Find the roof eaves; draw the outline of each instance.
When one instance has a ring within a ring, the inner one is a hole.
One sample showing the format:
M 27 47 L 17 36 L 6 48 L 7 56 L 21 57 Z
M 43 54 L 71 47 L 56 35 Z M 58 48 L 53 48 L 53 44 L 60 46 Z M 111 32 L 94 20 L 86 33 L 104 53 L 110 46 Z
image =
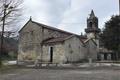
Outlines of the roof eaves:
M 19 30 L 19 34 L 29 22 L 32 22 L 31 18 L 28 22 L 27 20 L 27 23 Z
M 89 40 L 93 40 L 92 41 L 97 47 L 97 43 L 91 38 L 87 39 L 84 43 L 85 45 Z

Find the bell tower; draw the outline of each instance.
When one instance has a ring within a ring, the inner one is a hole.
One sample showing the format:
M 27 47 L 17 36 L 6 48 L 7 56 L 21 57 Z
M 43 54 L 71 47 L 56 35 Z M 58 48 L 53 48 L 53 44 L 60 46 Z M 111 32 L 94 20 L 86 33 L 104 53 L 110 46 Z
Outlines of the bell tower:
M 87 35 L 87 38 L 95 38 L 93 39 L 98 38 L 98 34 L 99 34 L 101 30 L 98 28 L 98 19 L 95 15 L 93 10 L 92 10 L 89 17 L 87 19 L 87 29 L 86 27 L 85 31 Z

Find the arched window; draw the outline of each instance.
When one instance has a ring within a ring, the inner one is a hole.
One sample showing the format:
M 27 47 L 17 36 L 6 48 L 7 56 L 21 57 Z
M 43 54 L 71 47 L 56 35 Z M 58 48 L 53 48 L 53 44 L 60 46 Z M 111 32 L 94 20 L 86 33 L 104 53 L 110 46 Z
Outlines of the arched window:
M 89 25 L 90 28 L 92 28 L 92 22 L 90 22 Z

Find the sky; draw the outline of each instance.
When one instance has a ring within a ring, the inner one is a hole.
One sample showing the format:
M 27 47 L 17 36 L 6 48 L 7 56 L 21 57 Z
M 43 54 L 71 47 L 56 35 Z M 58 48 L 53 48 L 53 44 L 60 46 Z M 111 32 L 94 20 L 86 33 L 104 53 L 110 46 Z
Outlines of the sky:
M 48 25 L 54 27 L 64 30 L 74 33 L 79 34 L 82 32 L 84 33 L 84 29 L 86 28 L 87 24 L 86 20 L 90 13 L 93 8 L 94 11 L 96 16 L 98 17 L 99 21 L 99 27 L 102 29 L 104 27 L 104 23 L 108 20 L 109 20 L 112 15 L 114 15 L 118 14 L 118 0 L 24 0 L 23 7 L 22 23 L 19 28 L 20 29 L 29 19 L 31 15 L 33 21 L 34 21 Z

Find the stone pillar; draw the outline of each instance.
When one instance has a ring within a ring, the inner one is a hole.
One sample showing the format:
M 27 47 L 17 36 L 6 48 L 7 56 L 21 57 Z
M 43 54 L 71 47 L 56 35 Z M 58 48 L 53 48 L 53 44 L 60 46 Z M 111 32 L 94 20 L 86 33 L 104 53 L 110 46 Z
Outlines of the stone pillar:
M 104 54 L 101 54 L 101 60 L 104 60 Z
M 107 60 L 111 60 L 111 54 L 108 54 L 107 56 Z
M 92 62 L 92 58 L 89 58 L 89 63 L 91 66 Z

